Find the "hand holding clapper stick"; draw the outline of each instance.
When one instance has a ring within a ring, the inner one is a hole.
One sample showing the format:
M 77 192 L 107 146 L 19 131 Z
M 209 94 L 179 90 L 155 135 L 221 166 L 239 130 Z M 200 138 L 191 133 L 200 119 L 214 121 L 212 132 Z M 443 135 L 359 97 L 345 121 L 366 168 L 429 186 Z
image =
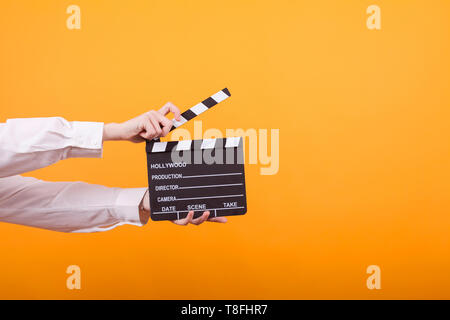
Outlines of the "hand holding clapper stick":
M 228 89 L 225 88 L 201 102 L 196 105 L 185 111 L 179 116 L 175 113 L 175 119 L 172 120 L 172 126 L 169 131 L 170 132 L 174 130 L 185 123 L 191 120 L 212 107 L 226 99 L 231 95 Z M 171 111 L 170 106 L 172 105 L 168 102 L 159 112 L 163 113 L 164 115 Z M 155 141 L 159 141 L 159 138 L 156 138 Z

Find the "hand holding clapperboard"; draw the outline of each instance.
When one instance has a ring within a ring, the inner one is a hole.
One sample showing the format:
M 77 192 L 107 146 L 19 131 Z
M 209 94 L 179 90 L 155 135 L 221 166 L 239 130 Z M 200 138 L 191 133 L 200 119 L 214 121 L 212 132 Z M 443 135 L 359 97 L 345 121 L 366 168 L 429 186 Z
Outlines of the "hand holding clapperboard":
M 157 141 L 147 141 L 146 146 L 151 216 L 153 221 L 166 220 L 177 220 L 185 218 L 189 211 L 194 211 L 194 218 L 201 216 L 204 211 L 210 211 L 210 217 L 237 215 L 243 215 L 247 211 L 244 168 L 243 141 L 241 136 L 221 139 L 188 140 L 163 142 Z M 182 113 L 180 122 L 173 119 L 173 130 L 217 104 L 230 97 L 230 92 L 225 88 L 207 99 Z

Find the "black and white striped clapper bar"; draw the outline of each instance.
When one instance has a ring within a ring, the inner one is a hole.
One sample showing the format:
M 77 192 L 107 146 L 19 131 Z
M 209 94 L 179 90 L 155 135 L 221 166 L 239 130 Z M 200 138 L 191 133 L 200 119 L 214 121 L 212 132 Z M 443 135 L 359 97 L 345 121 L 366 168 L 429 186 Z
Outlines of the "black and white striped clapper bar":
M 189 211 L 194 210 L 194 218 L 201 216 L 204 211 L 210 211 L 210 217 L 237 215 L 245 214 L 247 210 L 244 167 L 243 142 L 242 137 L 230 137 L 232 138 L 174 141 L 163 142 L 157 141 L 148 141 L 146 146 L 151 216 L 152 220 L 175 220 L 185 218 Z M 178 123 L 177 127 L 230 96 L 229 90 L 224 89 L 201 103 L 182 113 L 183 119 Z

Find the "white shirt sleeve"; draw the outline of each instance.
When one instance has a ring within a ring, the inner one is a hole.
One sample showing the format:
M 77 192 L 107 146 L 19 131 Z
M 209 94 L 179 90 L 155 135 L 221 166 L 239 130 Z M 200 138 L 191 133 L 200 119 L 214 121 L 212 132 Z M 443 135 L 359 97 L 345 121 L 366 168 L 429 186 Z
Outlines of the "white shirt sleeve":
M 80 182 L 46 182 L 31 177 L 14 176 L 0 179 L 0 221 L 35 227 L 64 232 L 93 232 L 109 230 L 119 225 L 128 224 L 141 226 L 148 221 L 141 221 L 138 207 L 147 189 L 143 188 L 112 188 Z
M 11 119 L 4 123 L 0 123 L 0 221 L 65 232 L 88 232 L 105 231 L 124 224 L 142 225 L 139 214 L 139 205 L 147 188 L 131 188 L 127 189 L 111 188 L 79 182 L 46 182 L 32 178 L 23 177 L 18 174 L 44 167 L 63 159 L 74 157 L 102 157 L 103 123 L 93 122 L 69 122 L 61 117 L 47 118 Z
M 83 122 L 75 121 L 71 122 L 59 117 L 47 118 L 10 119 L 5 123 L 0 124 L 0 178 L 19 174 L 44 167 L 63 159 L 77 157 L 102 157 L 103 123 L 97 122 Z

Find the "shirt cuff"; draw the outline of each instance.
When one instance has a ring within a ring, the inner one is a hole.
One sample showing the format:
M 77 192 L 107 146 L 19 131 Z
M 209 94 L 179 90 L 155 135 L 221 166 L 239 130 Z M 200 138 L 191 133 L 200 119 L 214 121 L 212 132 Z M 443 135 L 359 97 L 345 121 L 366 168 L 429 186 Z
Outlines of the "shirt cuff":
M 78 157 L 84 157 L 101 158 L 103 149 L 102 147 L 103 137 L 103 131 L 104 123 L 98 122 L 88 122 L 74 121 L 71 122 L 73 133 L 71 140 L 71 148 L 69 152 L 68 156 L 73 158 Z
M 119 193 L 116 199 L 115 204 L 115 213 L 117 218 L 122 222 L 129 224 L 140 226 L 144 225 L 146 223 L 141 222 L 139 210 L 139 206 L 148 188 L 125 188 L 123 189 L 119 189 Z

